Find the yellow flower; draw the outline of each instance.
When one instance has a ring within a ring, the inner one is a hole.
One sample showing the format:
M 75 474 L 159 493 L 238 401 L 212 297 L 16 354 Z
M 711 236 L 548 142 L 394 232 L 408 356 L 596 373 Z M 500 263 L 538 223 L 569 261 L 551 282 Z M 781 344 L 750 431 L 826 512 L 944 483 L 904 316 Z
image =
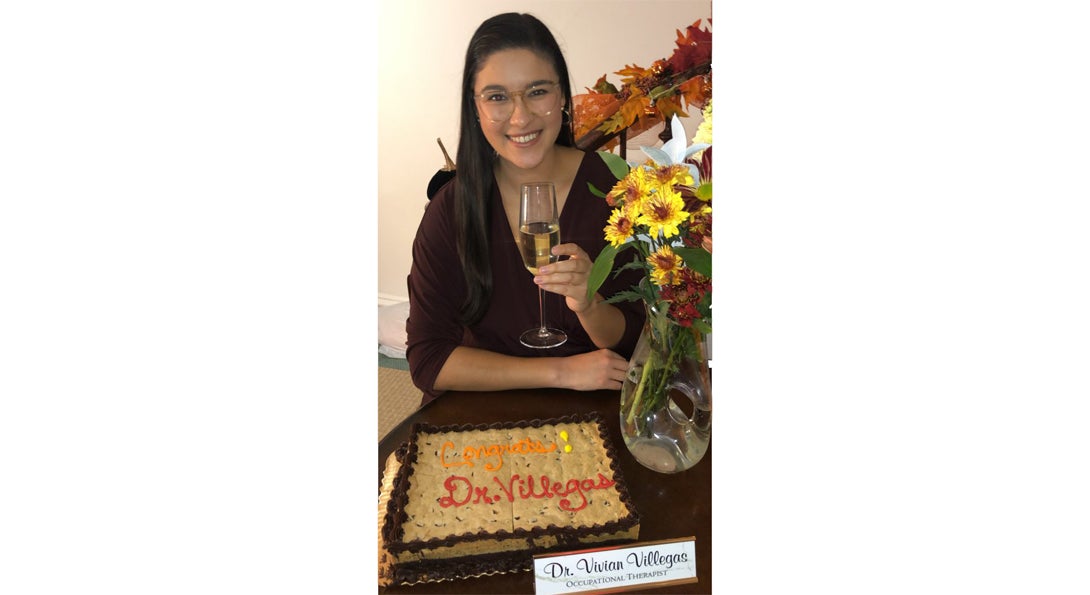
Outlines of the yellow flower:
M 644 200 L 640 208 L 640 213 L 636 221 L 637 225 L 647 225 L 649 236 L 656 237 L 661 233 L 664 238 L 670 238 L 679 234 L 679 225 L 685 222 L 690 214 L 684 210 L 684 201 L 680 193 L 670 187 L 663 186 L 654 194 Z
M 617 206 L 621 205 L 630 206 L 638 205 L 651 190 L 642 167 L 632 169 L 627 175 L 616 183 L 606 197 L 607 204 L 611 206 Z
M 604 229 L 605 233 L 605 237 L 614 247 L 618 247 L 625 243 L 633 234 L 635 222 L 630 215 L 630 210 L 625 207 L 614 209 L 608 221 L 608 225 Z
M 682 164 L 673 164 L 656 168 L 650 172 L 650 178 L 657 187 L 671 188 L 675 186 L 691 186 L 694 182 L 689 168 Z
M 682 259 L 672 251 L 669 245 L 665 245 L 647 258 L 647 262 L 651 265 L 651 280 L 656 284 L 660 286 L 664 286 L 673 284 L 679 281 L 679 270 L 682 265 Z

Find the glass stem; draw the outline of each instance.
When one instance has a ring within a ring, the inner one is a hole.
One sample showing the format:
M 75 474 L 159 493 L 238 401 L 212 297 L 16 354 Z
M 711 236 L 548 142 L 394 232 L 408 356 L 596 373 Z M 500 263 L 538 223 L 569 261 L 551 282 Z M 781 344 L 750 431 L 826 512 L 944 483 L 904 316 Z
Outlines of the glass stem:
M 539 287 L 539 317 L 541 322 L 541 326 L 539 332 L 542 336 L 543 335 L 547 334 L 545 316 L 544 304 L 543 300 L 544 294 L 543 288 Z

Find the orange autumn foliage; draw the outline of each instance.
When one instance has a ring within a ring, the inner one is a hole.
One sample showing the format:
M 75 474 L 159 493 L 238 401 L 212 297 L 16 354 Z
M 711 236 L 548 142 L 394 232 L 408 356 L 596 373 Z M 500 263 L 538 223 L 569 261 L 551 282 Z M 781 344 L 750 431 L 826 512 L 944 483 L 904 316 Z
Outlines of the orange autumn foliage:
M 676 49 L 668 59 L 656 60 L 647 68 L 631 63 L 614 73 L 622 78 L 619 89 L 607 81 L 605 74 L 586 93 L 573 97 L 575 108 L 573 113 L 576 139 L 581 138 L 596 131 L 608 135 L 626 129 L 634 136 L 676 115 L 687 117 L 686 108 L 692 106 L 703 109 L 711 95 L 711 47 L 712 33 L 707 29 L 701 29 L 699 19 L 683 31 L 677 30 Z

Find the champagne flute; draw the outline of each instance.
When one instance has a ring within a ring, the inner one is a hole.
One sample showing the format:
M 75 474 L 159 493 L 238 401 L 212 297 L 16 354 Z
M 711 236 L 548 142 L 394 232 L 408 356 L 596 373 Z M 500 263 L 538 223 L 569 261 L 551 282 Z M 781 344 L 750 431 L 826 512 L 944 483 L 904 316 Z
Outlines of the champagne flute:
M 560 243 L 559 218 L 557 207 L 555 186 L 548 182 L 522 184 L 519 221 L 519 245 L 524 264 L 531 273 L 536 275 L 539 267 L 556 262 L 558 258 L 551 253 L 552 248 Z M 546 324 L 544 304 L 544 290 L 539 287 L 539 303 L 540 327 L 528 330 L 520 336 L 520 342 L 527 347 L 536 348 L 552 348 L 563 344 L 568 339 L 564 331 L 548 328 Z

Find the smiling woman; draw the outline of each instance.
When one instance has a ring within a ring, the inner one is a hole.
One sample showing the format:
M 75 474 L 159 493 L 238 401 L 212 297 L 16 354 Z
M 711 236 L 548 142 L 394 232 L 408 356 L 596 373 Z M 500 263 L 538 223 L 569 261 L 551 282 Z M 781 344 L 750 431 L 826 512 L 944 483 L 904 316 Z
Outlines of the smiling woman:
M 374 262 L 377 272 L 377 292 L 380 305 L 408 300 L 406 278 L 410 270 L 412 241 L 427 204 L 427 184 L 446 161 L 435 140 L 439 137 L 452 156 L 458 141 L 460 76 L 464 58 L 463 48 L 476 27 L 504 4 L 491 0 L 462 0 L 440 4 L 431 0 L 403 0 L 379 3 L 378 52 L 378 152 L 377 209 L 377 251 Z M 519 9 L 534 15 L 549 27 L 566 56 L 572 94 L 584 94 L 605 72 L 616 82 L 614 72 L 629 64 L 647 65 L 673 52 L 677 31 L 711 15 L 710 0 L 601 0 L 579 3 L 577 11 L 569 1 L 530 0 L 519 4 Z M 629 136 L 628 145 L 633 153 L 642 145 L 655 145 L 658 128 L 638 137 Z M 700 122 L 699 113 L 683 121 L 690 134 Z
M 597 156 L 574 148 L 570 76 L 564 56 L 551 32 L 539 19 L 529 14 L 505 13 L 488 18 L 477 28 L 467 48 L 463 70 L 456 177 L 437 193 L 422 220 L 413 247 L 409 279 L 408 358 L 414 381 L 429 400 L 448 390 L 501 390 L 513 388 L 560 387 L 585 390 L 618 389 L 643 319 L 642 308 L 604 302 L 629 279 L 622 278 L 602 286 L 599 293 L 586 292 L 591 262 L 606 244 L 600 233 L 608 218 L 608 207 L 589 192 L 589 185 L 603 186 L 613 174 Z M 542 181 L 556 188 L 553 220 L 559 222 L 560 241 L 552 247 L 549 262 L 527 270 L 519 250 L 521 187 Z M 550 321 L 568 340 L 531 348 L 519 339 L 522 332 L 543 320 L 548 307 Z

